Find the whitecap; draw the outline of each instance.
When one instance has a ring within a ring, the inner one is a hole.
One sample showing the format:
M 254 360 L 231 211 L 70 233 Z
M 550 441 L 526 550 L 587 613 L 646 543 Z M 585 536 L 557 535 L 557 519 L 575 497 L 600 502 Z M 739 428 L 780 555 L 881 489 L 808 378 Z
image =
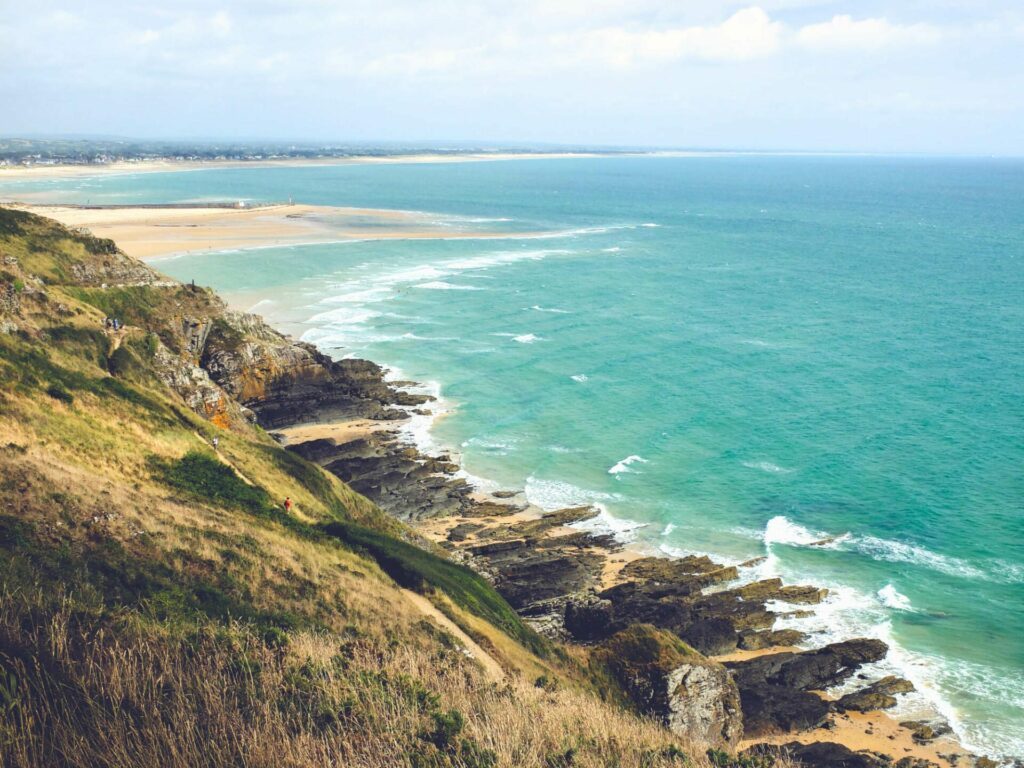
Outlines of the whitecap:
M 779 515 L 770 519 L 766 525 L 763 537 L 765 544 L 808 545 L 817 543 L 828 538 L 828 534 L 812 531 L 798 524 L 791 521 L 785 516 Z
M 552 510 L 618 500 L 618 495 L 581 488 L 564 481 L 538 479 L 532 475 L 527 478 L 525 485 L 525 494 L 528 502 L 545 510 Z
M 530 344 L 542 339 L 534 334 L 532 333 L 528 333 L 524 334 L 513 336 L 513 340 L 519 343 L 526 344 Z
M 538 305 L 534 305 L 529 308 L 532 310 L 542 312 L 560 314 L 569 314 L 570 312 L 566 310 L 555 308 L 548 308 L 542 307 Z
M 637 463 L 648 463 L 648 460 L 638 455 L 631 455 L 616 463 L 608 470 L 608 474 L 617 475 L 629 472 L 635 472 L 636 470 L 630 469 L 630 465 Z
M 748 468 L 755 469 L 774 474 L 787 474 L 793 472 L 794 470 L 777 465 L 767 461 L 760 461 L 758 462 L 742 462 L 743 466 Z
M 575 381 L 579 383 L 583 383 L 588 381 L 589 377 L 585 374 L 578 374 L 570 376 L 570 378 Z
M 649 222 L 645 223 L 643 223 L 639 226 L 646 228 L 657 228 L 661 226 L 660 224 Z
M 876 594 L 879 600 L 883 605 L 890 609 L 909 612 L 913 612 L 914 609 L 909 598 L 896 590 L 891 583 L 880 589 Z
M 668 523 L 662 531 L 661 534 L 663 536 L 668 536 L 676 529 L 676 525 L 672 523 Z
M 452 290 L 473 291 L 484 290 L 483 288 L 459 284 L 454 284 L 443 281 L 430 281 L 425 283 L 421 283 L 414 286 L 416 288 L 434 290 Z
M 953 576 L 968 578 L 994 580 L 990 574 L 962 559 L 933 552 L 923 547 L 898 541 L 879 538 L 872 536 L 862 536 L 853 540 L 852 545 L 856 550 L 876 560 L 905 563 L 920 566 Z
M 517 440 L 511 437 L 503 439 L 499 439 L 488 437 L 478 436 L 462 442 L 461 447 L 465 448 L 474 447 L 490 453 L 501 455 L 507 455 L 508 452 L 516 450 Z

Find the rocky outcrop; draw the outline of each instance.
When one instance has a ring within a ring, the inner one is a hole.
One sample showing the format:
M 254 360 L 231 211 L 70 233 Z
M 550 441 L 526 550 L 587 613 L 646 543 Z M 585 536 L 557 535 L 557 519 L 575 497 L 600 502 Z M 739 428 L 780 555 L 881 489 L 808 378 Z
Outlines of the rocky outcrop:
M 939 768 L 933 763 L 915 758 L 903 758 L 897 761 L 885 755 L 867 750 L 854 751 L 841 744 L 830 742 L 818 742 L 807 744 L 792 742 L 778 747 L 758 746 L 744 753 L 746 755 L 787 755 L 793 761 L 805 768 Z
M 889 648 L 882 641 L 870 639 L 856 639 L 805 652 L 783 652 L 725 664 L 733 673 L 740 692 L 747 738 L 814 728 L 823 725 L 833 705 L 811 691 L 821 691 L 844 682 L 861 666 L 884 658 Z
M 74 263 L 70 267 L 70 274 L 76 284 L 89 287 L 114 286 L 135 286 L 159 284 L 170 284 L 151 268 L 119 251 L 112 240 L 99 238 L 90 238 L 95 247 L 94 254 L 100 258 L 85 262 Z
M 594 653 L 594 663 L 608 672 L 637 710 L 661 721 L 672 731 L 694 743 L 716 747 L 734 747 L 743 731 L 738 691 L 728 672 L 721 665 L 707 659 L 681 642 L 671 634 L 648 625 L 636 625 L 613 636 Z
M 641 578 L 619 584 L 596 594 L 602 603 L 591 603 L 587 612 L 575 614 L 568 623 L 582 633 L 574 636 L 583 642 L 601 638 L 593 635 L 603 627 L 604 637 L 635 623 L 648 623 L 672 631 L 701 652 L 710 655 L 724 654 L 737 649 L 742 633 L 771 630 L 777 615 L 766 606 L 772 600 L 812 603 L 820 601 L 827 592 L 811 587 L 785 586 L 776 578 L 711 592 L 704 590 L 734 580 L 739 576 L 736 567 L 720 567 L 703 558 L 689 558 L 663 566 L 650 561 L 658 558 L 646 558 L 623 569 L 623 575 L 631 573 Z M 594 610 L 601 610 L 601 618 L 595 617 Z
M 20 297 L 13 281 L 9 282 L 5 280 L 0 279 L 0 315 L 17 315 L 20 311 Z
M 194 411 L 218 426 L 228 428 L 234 424 L 246 421 L 251 422 L 256 418 L 251 411 L 240 406 L 215 383 L 204 369 L 192 363 L 188 358 L 175 354 L 166 348 L 163 344 L 159 344 L 153 358 L 153 370 L 162 381 L 182 398 L 186 405 Z
M 472 506 L 471 487 L 464 479 L 453 476 L 457 467 L 444 457 L 431 457 L 421 454 L 413 447 L 402 442 L 395 431 L 381 431 L 340 445 L 331 440 L 313 440 L 290 447 L 294 451 L 308 460 L 318 463 L 395 517 L 409 522 L 437 516 L 458 514 Z
M 201 345 L 200 363 L 214 381 L 241 403 L 256 412 L 259 423 L 267 429 L 313 421 L 363 418 L 384 419 L 404 418 L 407 414 L 393 406 L 418 406 L 430 401 L 429 397 L 396 390 L 385 382 L 383 369 L 371 361 L 352 359 L 336 361 L 321 353 L 312 345 L 290 339 L 273 330 L 255 315 L 227 312 L 211 323 Z
M 792 629 L 776 630 L 746 631 L 740 633 L 738 639 L 738 647 L 743 650 L 761 650 L 780 647 L 797 646 L 806 639 L 806 635 L 802 632 Z
M 860 690 L 844 695 L 835 702 L 836 709 L 840 711 L 851 710 L 861 712 L 866 712 L 893 708 L 897 703 L 896 695 L 908 693 L 915 690 L 913 683 L 905 679 L 893 676 L 888 676 Z

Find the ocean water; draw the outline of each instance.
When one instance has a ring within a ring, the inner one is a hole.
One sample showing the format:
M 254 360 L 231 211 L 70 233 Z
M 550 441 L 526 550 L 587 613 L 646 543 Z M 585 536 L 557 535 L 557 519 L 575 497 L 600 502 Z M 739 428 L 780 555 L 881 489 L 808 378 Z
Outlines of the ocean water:
M 990 754 L 1024 756 L 1024 162 L 1004 160 L 739 156 L 533 160 L 481 163 L 212 170 L 2 184 L 0 197 L 102 202 L 150 202 L 219 199 L 282 200 L 422 211 L 453 230 L 508 233 L 503 239 L 368 241 L 163 258 L 155 265 L 177 278 L 213 285 L 231 301 L 338 356 L 365 356 L 395 368 L 395 376 L 415 378 L 441 396 L 442 420 L 417 419 L 411 428 L 422 443 L 461 451 L 465 470 L 485 486 L 519 488 L 545 508 L 592 501 L 605 509 L 597 524 L 664 554 L 705 552 L 731 563 L 767 555 L 745 578 L 773 575 L 830 587 L 834 592 L 813 618 L 790 621 L 819 643 L 858 635 L 883 637 L 894 649 L 874 673 L 898 672 L 919 686 L 896 715 L 942 712 L 968 746 Z

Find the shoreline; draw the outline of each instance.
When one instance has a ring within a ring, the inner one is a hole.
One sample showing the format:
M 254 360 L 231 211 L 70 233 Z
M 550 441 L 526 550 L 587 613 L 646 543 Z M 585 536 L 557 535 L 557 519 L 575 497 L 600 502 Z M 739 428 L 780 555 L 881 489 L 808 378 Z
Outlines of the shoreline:
M 883 710 L 861 711 L 834 712 L 821 727 L 742 739 L 736 749 L 743 750 L 759 745 L 837 743 L 855 752 L 868 751 L 892 756 L 894 761 L 906 758 L 931 761 L 941 766 L 973 765 L 974 756 L 951 734 L 944 734 L 927 741 L 916 741 L 913 731 L 901 723 L 899 718 Z M 546 510 L 528 501 L 523 490 L 488 492 L 473 488 L 469 496 L 490 514 L 451 515 L 443 514 L 410 523 L 417 533 L 456 556 L 475 547 L 499 547 L 501 540 L 487 537 L 488 527 L 505 528 L 514 536 L 518 530 L 540 531 L 539 537 L 556 541 L 581 535 L 580 521 L 570 520 L 542 528 L 545 520 L 571 510 Z M 388 432 L 401 438 L 412 439 L 413 435 L 402 431 L 401 424 L 409 422 L 409 417 L 382 422 L 364 419 L 311 423 L 277 430 L 286 447 L 294 447 L 307 440 L 332 440 L 363 441 Z M 587 550 L 602 558 L 600 582 L 601 589 L 609 589 L 628 582 L 623 572 L 633 562 L 655 559 L 670 561 L 676 559 L 641 542 L 619 540 L 614 548 L 598 543 Z M 808 649 L 800 646 L 777 645 L 712 655 L 707 658 L 720 663 L 741 662 L 777 654 L 797 654 Z M 821 699 L 832 701 L 839 697 L 819 692 Z M 588 534 L 598 541 L 615 535 Z M 442 449 L 442 460 L 449 460 L 450 452 Z

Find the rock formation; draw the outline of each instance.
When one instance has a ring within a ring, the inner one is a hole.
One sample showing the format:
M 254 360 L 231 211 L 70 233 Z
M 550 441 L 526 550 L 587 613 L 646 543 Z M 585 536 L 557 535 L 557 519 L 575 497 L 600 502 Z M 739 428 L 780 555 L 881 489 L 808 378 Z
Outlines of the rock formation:
M 639 711 L 659 719 L 672 731 L 697 743 L 714 747 L 735 747 L 743 732 L 739 695 L 735 684 L 723 666 L 707 659 L 675 638 L 672 634 L 648 625 L 635 625 L 611 637 L 594 653 L 594 663 L 605 668 Z

